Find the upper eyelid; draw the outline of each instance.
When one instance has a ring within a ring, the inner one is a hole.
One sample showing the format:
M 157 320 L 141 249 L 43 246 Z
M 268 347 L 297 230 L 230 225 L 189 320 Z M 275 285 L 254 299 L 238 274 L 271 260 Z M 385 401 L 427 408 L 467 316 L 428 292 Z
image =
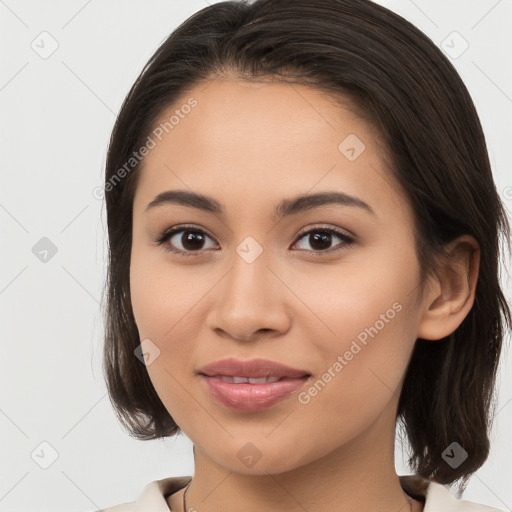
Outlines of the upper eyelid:
M 301 228 L 297 234 L 297 236 L 300 236 L 314 230 L 338 231 L 345 235 L 349 237 L 355 238 L 355 235 L 348 230 L 344 228 L 336 227 L 325 224 L 319 223 L 317 225 Z M 209 231 L 205 228 L 192 225 L 181 225 L 177 225 L 172 227 L 164 230 L 162 233 L 162 237 L 167 233 L 172 233 L 173 235 L 183 230 L 199 231 L 204 233 L 210 237 L 210 238 L 215 239 L 215 237 L 209 233 Z
M 303 228 L 298 232 L 297 236 L 301 236 L 310 232 L 311 231 L 319 231 L 324 230 L 334 232 L 334 234 L 338 234 L 346 236 L 348 238 L 355 239 L 356 235 L 347 230 L 347 229 L 336 227 L 324 225 L 316 225 L 304 228 Z

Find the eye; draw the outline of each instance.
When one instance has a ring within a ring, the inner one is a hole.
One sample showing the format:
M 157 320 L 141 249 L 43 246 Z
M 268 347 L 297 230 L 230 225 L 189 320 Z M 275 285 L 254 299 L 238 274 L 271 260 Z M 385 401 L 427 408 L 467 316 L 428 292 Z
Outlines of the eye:
M 346 247 L 354 242 L 354 238 L 342 232 L 332 228 L 318 227 L 319 228 L 310 229 L 306 231 L 301 231 L 299 234 L 299 240 L 304 239 L 313 249 L 306 249 L 319 254 L 336 252 Z M 337 238 L 342 241 L 336 245 L 341 245 L 341 247 L 333 250 L 332 247 L 329 247 L 332 242 L 333 238 Z
M 202 253 L 205 249 L 204 244 L 206 239 L 211 239 L 205 232 L 197 228 L 184 226 L 177 226 L 166 231 L 154 241 L 159 245 L 165 245 L 165 249 L 183 256 L 191 256 Z M 178 243 L 178 249 L 171 247 Z M 167 240 L 171 243 L 166 244 Z
M 201 254 L 206 250 L 205 243 L 207 239 L 211 240 L 213 239 L 202 230 L 191 226 L 177 226 L 163 232 L 155 241 L 159 245 L 164 245 L 164 249 L 182 256 L 192 256 Z M 342 232 L 332 228 L 318 227 L 313 229 L 303 230 L 299 233 L 299 241 L 303 239 L 310 244 L 311 249 L 300 249 L 311 252 L 321 254 L 336 252 L 346 247 L 354 242 L 354 238 Z M 342 246 L 333 250 L 330 246 L 334 237 L 342 241 L 337 244 Z M 293 245 L 298 245 L 298 241 Z

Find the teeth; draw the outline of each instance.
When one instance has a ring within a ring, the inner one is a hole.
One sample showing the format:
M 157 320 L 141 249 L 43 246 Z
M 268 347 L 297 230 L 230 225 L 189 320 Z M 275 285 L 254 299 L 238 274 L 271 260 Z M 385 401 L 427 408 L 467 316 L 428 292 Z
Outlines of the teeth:
M 239 383 L 261 384 L 277 382 L 281 377 L 272 377 L 250 378 L 238 376 L 219 376 L 219 378 L 225 382 L 238 384 Z
M 266 377 L 262 377 L 260 378 L 248 378 L 249 383 L 254 384 L 263 384 L 269 381 L 268 380 Z

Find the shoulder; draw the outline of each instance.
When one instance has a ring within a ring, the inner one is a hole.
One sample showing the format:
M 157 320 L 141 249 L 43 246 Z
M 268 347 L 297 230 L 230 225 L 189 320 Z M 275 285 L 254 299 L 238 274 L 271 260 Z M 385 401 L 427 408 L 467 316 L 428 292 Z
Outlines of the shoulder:
M 424 512 L 432 512 L 441 510 L 449 512 L 505 512 L 501 509 L 495 508 L 484 505 L 453 496 L 450 491 L 446 486 L 436 482 L 430 482 L 427 492 L 427 498 L 425 504 Z
M 400 475 L 400 482 L 405 492 L 414 498 L 424 503 L 423 512 L 504 512 L 504 510 L 496 508 L 455 497 L 450 491 L 449 486 L 422 477 L 418 475 Z
M 442 510 L 457 512 L 505 512 L 501 509 L 494 508 L 489 506 L 455 497 L 452 495 L 447 487 L 439 483 L 431 482 L 428 487 L 426 504 L 423 512 L 432 512 Z M 438 508 L 442 505 L 442 509 Z
M 118 504 L 107 507 L 100 510 L 95 510 L 90 512 L 145 512 L 149 511 L 156 512 L 171 512 L 167 504 L 166 497 L 181 489 L 187 485 L 192 477 L 170 477 L 151 482 L 145 485 L 141 492 L 138 495 L 135 501 Z

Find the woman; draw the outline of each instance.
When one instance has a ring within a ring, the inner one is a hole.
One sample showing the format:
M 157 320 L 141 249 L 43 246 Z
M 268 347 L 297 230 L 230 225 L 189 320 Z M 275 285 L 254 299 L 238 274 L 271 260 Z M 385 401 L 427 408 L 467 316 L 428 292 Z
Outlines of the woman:
M 110 507 L 107 511 L 274 511 L 380 511 L 497 510 L 452 497 L 445 485 L 460 481 L 460 491 L 488 456 L 490 409 L 504 331 L 512 319 L 498 280 L 499 234 L 509 237 L 509 226 L 494 184 L 481 126 L 466 87 L 443 53 L 412 24 L 388 10 L 367 0 L 259 0 L 252 2 L 220 2 L 199 11 L 174 31 L 150 60 L 126 98 L 113 131 L 108 154 L 105 185 L 110 251 L 104 361 L 108 390 L 120 420 L 134 438 L 153 439 L 184 432 L 194 443 L 194 477 L 170 478 L 148 484 L 135 502 Z M 393 465 L 396 422 L 403 427 L 410 443 L 410 464 L 416 475 L 398 476 Z

